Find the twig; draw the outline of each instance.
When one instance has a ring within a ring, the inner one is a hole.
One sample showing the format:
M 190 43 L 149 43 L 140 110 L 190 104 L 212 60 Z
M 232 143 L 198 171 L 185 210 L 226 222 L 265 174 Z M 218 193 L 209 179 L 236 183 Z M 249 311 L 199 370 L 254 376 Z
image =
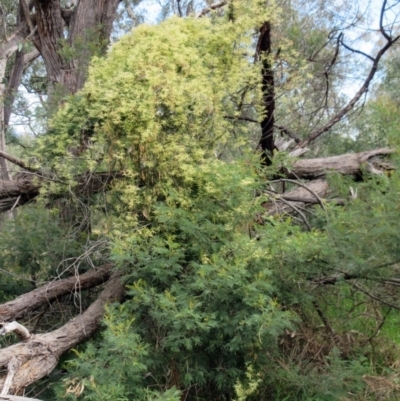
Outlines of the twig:
M 303 188 L 313 195 L 317 200 L 323 210 L 324 209 L 326 212 L 326 209 L 323 203 L 321 198 L 313 191 L 304 184 L 301 183 L 295 180 L 281 178 L 281 179 L 276 180 L 270 182 L 287 182 L 292 183 L 299 186 Z
M 384 0 L 380 16 L 380 31 L 386 40 L 386 44 L 380 49 L 375 58 L 371 59 L 373 63 L 368 74 L 359 90 L 349 102 L 322 127 L 311 132 L 308 137 L 303 140 L 298 146 L 300 148 L 304 147 L 308 145 L 340 121 L 348 112 L 354 108 L 355 104 L 359 101 L 362 96 L 368 92 L 370 84 L 372 81 L 378 69 L 379 62 L 385 53 L 400 39 L 400 35 L 394 38 L 387 34 L 383 27 L 383 20 L 386 4 L 386 0 Z
M 20 194 L 14 204 L 10 210 L 11 211 L 13 211 L 17 206 L 21 197 L 21 196 Z
M 235 120 L 246 121 L 259 124 L 259 121 L 256 120 L 251 118 L 240 116 L 224 116 L 225 119 L 230 119 Z
M 366 295 L 375 300 L 387 306 L 395 309 L 400 310 L 400 307 L 383 300 L 377 297 L 365 290 L 355 283 L 351 283 L 350 281 L 350 285 L 357 289 Z
M 308 221 L 305 215 L 298 207 L 294 205 L 282 198 L 279 199 L 279 200 L 297 212 L 302 218 L 304 222 L 307 227 L 308 231 L 310 231 L 312 230 L 311 226 Z
M 378 335 L 383 326 L 385 322 L 387 317 L 391 311 L 392 310 L 391 306 L 383 317 L 381 321 L 373 335 L 371 336 L 364 342 L 363 346 L 372 341 L 372 339 Z

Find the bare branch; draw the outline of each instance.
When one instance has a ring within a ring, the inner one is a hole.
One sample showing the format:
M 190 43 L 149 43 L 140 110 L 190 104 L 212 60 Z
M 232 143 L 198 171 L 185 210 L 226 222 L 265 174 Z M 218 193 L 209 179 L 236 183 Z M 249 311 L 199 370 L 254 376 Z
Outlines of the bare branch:
M 373 299 L 384 305 L 388 306 L 395 309 L 400 310 L 400 306 L 395 305 L 384 300 L 372 294 L 355 283 L 350 283 L 350 285 L 357 289 L 372 299 Z
M 29 7 L 26 1 L 27 0 L 21 0 L 20 2 L 25 19 L 29 27 L 30 32 L 32 32 L 34 31 L 34 27 L 32 22 L 29 10 Z
M 5 321 L 21 318 L 45 304 L 50 302 L 58 297 L 71 292 L 88 289 L 103 283 L 111 276 L 112 264 L 106 264 L 81 275 L 51 282 L 28 293 L 24 294 L 9 302 L 0 305 L 0 320 Z
M 241 121 L 245 121 L 259 124 L 259 121 L 256 120 L 248 117 L 240 116 L 224 116 L 225 119 L 237 120 Z
M 2 323 L 2 327 L 3 326 L 0 330 L 0 335 L 4 336 L 5 335 L 11 332 L 15 332 L 22 340 L 27 340 L 30 338 L 31 334 L 30 334 L 28 329 L 22 325 L 15 321 L 7 323 Z
M 384 31 L 383 27 L 381 27 L 381 32 L 387 41 L 385 45 L 380 49 L 375 58 L 372 59 L 373 63 L 367 76 L 362 86 L 354 96 L 348 103 L 345 107 L 344 107 L 334 116 L 322 127 L 317 129 L 310 133 L 308 137 L 301 142 L 298 146 L 299 148 L 304 147 L 308 145 L 339 122 L 350 111 L 360 99 L 363 95 L 367 93 L 371 82 L 373 79 L 378 69 L 379 62 L 388 49 L 392 47 L 396 43 L 400 37 L 392 38 Z M 383 13 L 385 8 L 386 0 L 385 0 L 382 8 L 381 17 L 381 22 L 383 18 Z
M 364 52 L 353 48 L 344 43 L 344 35 L 343 35 L 340 41 L 340 44 L 349 51 L 353 53 L 356 53 L 361 55 L 369 59 L 373 62 L 376 60 L 371 56 L 368 54 Z
M 38 172 L 39 170 L 40 169 L 29 166 L 24 162 L 22 160 L 15 157 L 5 152 L 0 150 L 0 156 L 14 164 L 17 165 L 25 170 L 32 172 Z
M 279 200 L 286 205 L 291 208 L 297 213 L 300 215 L 307 228 L 308 232 L 312 230 L 311 226 L 308 221 L 307 217 L 305 215 L 299 208 L 299 207 L 294 204 L 287 201 L 284 198 L 280 197 Z
M 325 210 L 325 207 L 321 199 L 318 194 L 314 191 L 308 186 L 307 185 L 295 180 L 287 179 L 285 179 L 283 178 L 276 181 L 281 182 L 286 182 L 294 184 L 303 188 L 307 191 L 313 196 L 314 196 L 316 200 L 317 200 L 321 207 L 321 208 Z
M 22 397 L 13 395 L 0 395 L 0 401 L 41 401 L 41 400 L 34 398 L 36 399 L 26 397 Z
M 383 20 L 386 9 L 386 6 L 387 0 L 384 0 L 382 6 L 380 14 L 380 21 L 379 23 L 380 31 L 385 38 L 386 38 L 388 42 L 391 42 L 392 38 L 388 35 L 383 26 Z
M 127 12 L 130 18 L 134 21 L 138 20 L 137 19 L 137 17 L 134 12 L 128 0 L 124 0 L 124 4 Z
M 294 132 L 283 126 L 277 125 L 275 123 L 274 127 L 281 131 L 283 133 L 287 135 L 291 138 L 295 140 L 297 144 L 301 142 L 301 140 Z
M 224 6 L 229 2 L 226 0 L 216 3 L 215 3 L 205 8 L 201 11 L 197 17 L 200 18 L 204 17 L 206 15 L 211 11 L 215 10 Z
M 326 196 L 328 192 L 329 188 L 327 181 L 323 179 L 318 179 L 309 182 L 303 186 L 299 186 L 296 188 L 278 196 L 275 194 L 273 200 L 265 203 L 262 205 L 266 210 L 267 215 L 277 215 L 291 212 L 292 207 L 289 207 L 288 203 L 281 202 L 282 197 L 288 202 L 292 202 L 303 203 L 304 207 L 308 203 L 319 203 L 316 197 L 311 198 L 307 195 L 310 193 L 309 190 L 318 195 L 319 199 Z M 340 199 L 336 201 L 340 204 Z

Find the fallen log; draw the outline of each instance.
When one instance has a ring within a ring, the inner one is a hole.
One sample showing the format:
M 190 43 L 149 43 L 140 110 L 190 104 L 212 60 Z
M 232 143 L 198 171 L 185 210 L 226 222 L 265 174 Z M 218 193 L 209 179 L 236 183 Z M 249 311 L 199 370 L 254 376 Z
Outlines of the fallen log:
M 8 321 L 21 318 L 45 304 L 50 302 L 58 297 L 66 294 L 72 292 L 83 290 L 94 287 L 107 281 L 110 277 L 113 265 L 111 264 L 106 264 L 81 275 L 53 281 L 38 288 L 28 293 L 24 294 L 9 302 L 0 305 L 0 321 Z
M 293 165 L 291 169 L 286 172 L 286 175 L 291 178 L 315 179 L 323 177 L 329 172 L 333 171 L 345 175 L 361 175 L 363 170 L 369 171 L 373 173 L 383 172 L 385 170 L 394 168 L 387 162 L 382 162 L 381 158 L 389 155 L 394 152 L 392 149 L 384 148 L 374 150 L 357 153 L 351 153 L 323 158 L 305 159 L 297 160 Z

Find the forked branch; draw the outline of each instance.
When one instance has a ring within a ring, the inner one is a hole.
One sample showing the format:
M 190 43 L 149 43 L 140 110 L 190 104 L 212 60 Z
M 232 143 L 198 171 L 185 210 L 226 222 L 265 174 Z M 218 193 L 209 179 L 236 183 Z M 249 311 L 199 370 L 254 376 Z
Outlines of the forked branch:
M 380 32 L 386 40 L 385 44 L 379 51 L 375 57 L 370 56 L 359 50 L 354 49 L 344 44 L 343 37 L 340 37 L 341 44 L 349 51 L 363 55 L 371 61 L 372 65 L 364 82 L 358 91 L 351 100 L 322 127 L 315 130 L 310 133 L 307 138 L 300 142 L 297 148 L 302 148 L 307 146 L 331 128 L 340 121 L 352 110 L 361 97 L 367 93 L 370 85 L 378 69 L 380 61 L 386 52 L 399 40 L 400 35 L 393 37 L 383 28 L 383 20 L 386 9 L 387 0 L 384 0 L 381 10 L 380 19 Z

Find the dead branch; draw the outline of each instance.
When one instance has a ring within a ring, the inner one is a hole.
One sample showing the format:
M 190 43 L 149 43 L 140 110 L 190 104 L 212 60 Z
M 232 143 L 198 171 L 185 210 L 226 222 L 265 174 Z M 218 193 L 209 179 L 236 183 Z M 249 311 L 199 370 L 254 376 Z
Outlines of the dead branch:
M 334 156 L 324 158 L 308 159 L 297 160 L 293 165 L 291 169 L 287 172 L 286 176 L 292 178 L 301 178 L 312 179 L 325 176 L 327 172 L 334 171 L 346 175 L 360 175 L 363 168 L 373 167 L 375 169 L 380 170 L 390 168 L 390 166 L 381 165 L 375 158 L 378 156 L 386 156 L 391 154 L 395 151 L 387 148 L 382 148 L 374 150 L 357 153 Z
M 372 65 L 367 76 L 364 81 L 364 82 L 358 91 L 348 103 L 322 127 L 311 132 L 298 146 L 300 148 L 308 145 L 339 122 L 348 112 L 352 110 L 361 97 L 368 92 L 371 83 L 378 69 L 380 61 L 384 55 L 399 39 L 400 35 L 393 38 L 387 33 L 382 24 L 383 19 L 386 8 L 386 0 L 384 0 L 381 10 L 380 17 L 380 32 L 386 40 L 386 44 L 381 48 L 375 57 L 367 56 L 372 62 Z
M 37 172 L 40 170 L 39 169 L 28 165 L 23 161 L 20 159 L 5 152 L 0 150 L 0 157 L 2 157 L 14 164 L 20 167 L 25 170 L 32 172 Z
M 275 197 L 274 201 L 266 202 L 263 206 L 266 210 L 267 215 L 278 215 L 288 213 L 293 209 L 290 205 L 297 205 L 299 207 L 306 206 L 306 203 L 319 203 L 319 202 L 315 196 L 316 194 L 322 202 L 321 198 L 324 198 L 328 193 L 329 187 L 327 181 L 323 179 L 320 179 L 311 181 L 288 192 Z M 311 190 L 315 197 L 310 199 L 309 194 Z M 303 201 L 305 198 L 308 201 Z M 283 199 L 287 202 L 282 202 Z M 299 199 L 303 199 L 300 202 Z
M 15 374 L 21 365 L 21 363 L 16 356 L 11 358 L 7 366 L 7 375 L 3 388 L 1 392 L 1 395 L 7 395 L 9 391 L 12 384 L 12 381 L 15 375 Z
M 12 358 L 18 358 L 18 367 L 12 379 L 12 383 L 10 387 L 10 392 L 14 394 L 18 393 L 31 384 L 50 373 L 56 366 L 61 355 L 75 346 L 91 337 L 100 326 L 101 319 L 104 312 L 104 306 L 108 303 L 118 301 L 121 299 L 124 293 L 124 286 L 118 277 L 113 277 L 107 283 L 103 291 L 98 298 L 85 312 L 58 329 L 49 333 L 33 335 L 26 341 L 22 343 L 18 343 L 6 348 L 0 350 L 0 366 L 7 367 Z M 0 387 L 4 387 L 6 378 L 2 377 L 0 380 Z
M 390 164 L 381 162 L 379 158 L 387 156 L 394 152 L 391 149 L 383 148 L 364 152 L 334 156 L 325 158 L 307 159 L 303 159 L 295 161 L 290 169 L 283 171 L 287 178 L 316 179 L 324 177 L 329 171 L 335 171 L 347 175 L 355 175 L 360 176 L 363 170 L 373 173 L 377 173 L 393 168 Z M 32 201 L 35 197 L 39 195 L 41 186 L 43 185 L 40 179 L 50 180 L 54 181 L 55 179 L 29 166 L 23 161 L 3 152 L 8 160 L 25 169 L 29 168 L 39 178 L 36 182 L 29 178 L 28 173 L 22 173 L 13 180 L 8 182 L 0 181 L 0 212 L 7 211 Z M 107 191 L 111 186 L 115 179 L 119 179 L 124 177 L 124 171 L 118 172 L 88 172 L 75 177 L 75 188 L 78 193 L 85 196 L 103 191 Z M 299 197 L 305 197 L 309 194 L 286 194 L 284 195 Z M 304 152 L 305 148 L 296 148 L 297 151 Z M 325 195 L 320 195 L 318 191 L 318 196 L 323 197 Z M 288 155 L 292 156 L 292 152 Z
M 113 265 L 111 264 L 106 264 L 81 275 L 67 278 L 50 282 L 28 293 L 22 295 L 11 301 L 0 305 L 0 321 L 8 321 L 21 318 L 33 311 L 59 297 L 68 293 L 83 290 L 94 287 L 107 281 L 110 277 Z
M 321 199 L 317 193 L 310 188 L 305 184 L 295 180 L 287 179 L 285 179 L 283 178 L 276 181 L 281 182 L 286 182 L 291 183 L 295 185 L 299 186 L 303 188 L 307 191 L 313 196 L 314 196 L 318 203 L 320 204 L 321 208 L 325 210 L 325 207 Z
M 22 325 L 15 321 L 7 323 L 2 323 L 2 327 L 3 326 L 0 330 L 0 335 L 5 335 L 11 332 L 15 332 L 21 339 L 22 340 L 27 340 L 29 339 L 31 335 L 28 329 Z
M 284 199 L 285 198 L 280 198 L 280 202 L 284 203 L 286 205 L 290 208 L 294 210 L 298 215 L 300 215 L 303 221 L 306 226 L 308 231 L 310 231 L 312 230 L 311 225 L 310 225 L 306 216 L 295 203 L 296 202 L 289 202 Z
M 217 3 L 215 3 L 205 8 L 199 13 L 197 17 L 200 18 L 204 17 L 206 15 L 210 12 L 214 10 L 218 9 L 226 5 L 229 2 L 226 0 L 225 1 L 221 1 Z

